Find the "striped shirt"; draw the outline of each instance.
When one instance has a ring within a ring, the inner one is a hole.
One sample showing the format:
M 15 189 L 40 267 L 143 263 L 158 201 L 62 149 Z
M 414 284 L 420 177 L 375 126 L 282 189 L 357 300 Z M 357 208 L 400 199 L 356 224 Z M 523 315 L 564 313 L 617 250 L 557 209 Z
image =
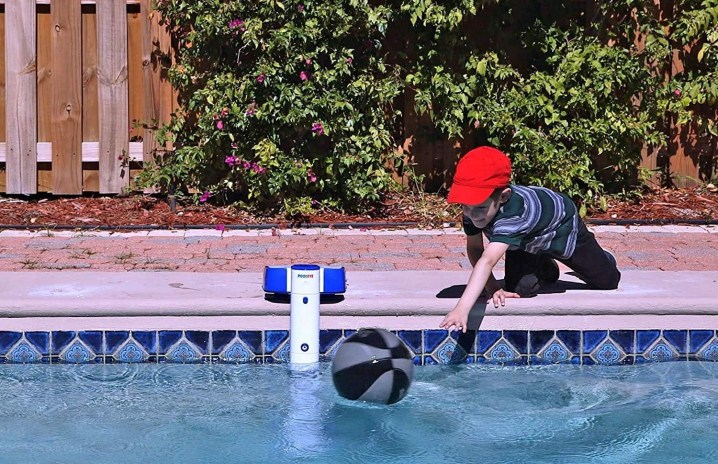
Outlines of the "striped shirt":
M 483 231 L 489 242 L 499 242 L 508 244 L 511 251 L 519 249 L 534 254 L 545 253 L 557 258 L 564 259 L 570 258 L 574 251 L 579 227 L 581 221 L 574 204 L 567 196 L 542 187 L 527 187 L 511 185 L 512 193 L 507 202 L 502 205 L 494 218 Z M 469 218 L 464 216 L 463 220 L 464 228 L 467 235 L 474 235 L 482 231 L 475 227 Z

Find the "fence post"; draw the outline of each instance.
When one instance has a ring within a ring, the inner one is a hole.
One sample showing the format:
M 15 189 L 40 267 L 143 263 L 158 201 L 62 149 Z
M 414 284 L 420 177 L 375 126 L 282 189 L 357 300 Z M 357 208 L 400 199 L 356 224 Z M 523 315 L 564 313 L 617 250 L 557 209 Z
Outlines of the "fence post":
M 65 0 L 63 1 L 54 1 L 51 6 L 52 28 L 52 72 L 53 76 L 52 137 L 52 194 L 57 195 L 82 195 L 82 98 L 81 0 Z
M 129 126 L 127 28 L 127 12 L 125 3 L 114 0 L 97 0 L 98 81 L 99 101 L 99 187 L 100 193 L 119 193 L 129 185 Z
M 5 4 L 6 26 L 5 30 L 6 58 L 6 193 L 15 194 L 37 194 L 37 117 L 36 113 L 37 101 L 36 76 L 37 61 L 36 48 L 36 7 L 35 0 L 16 0 Z

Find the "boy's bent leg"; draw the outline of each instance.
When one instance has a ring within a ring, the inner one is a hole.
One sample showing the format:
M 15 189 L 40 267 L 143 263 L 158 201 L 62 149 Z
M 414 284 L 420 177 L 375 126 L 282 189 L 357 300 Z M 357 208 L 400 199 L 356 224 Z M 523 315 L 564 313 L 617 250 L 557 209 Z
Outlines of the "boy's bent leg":
M 549 256 L 532 254 L 521 250 L 510 250 L 506 252 L 505 265 L 505 275 L 504 284 L 506 291 L 518 293 L 523 298 L 535 296 L 538 292 L 542 282 L 555 282 L 558 278 L 558 267 Z
M 621 274 L 616 265 L 615 258 L 609 253 L 602 249 L 596 240 L 594 234 L 589 231 L 583 222 L 580 227 L 575 250 L 571 258 L 561 261 L 576 272 L 582 280 L 584 280 L 591 288 L 608 290 L 617 288 L 621 277 Z

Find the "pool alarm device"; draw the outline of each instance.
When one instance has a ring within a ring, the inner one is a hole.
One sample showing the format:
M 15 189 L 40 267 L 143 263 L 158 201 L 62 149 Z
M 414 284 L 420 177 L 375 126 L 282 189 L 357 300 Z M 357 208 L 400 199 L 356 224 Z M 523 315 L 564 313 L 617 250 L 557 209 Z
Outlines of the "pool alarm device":
M 290 266 L 265 266 L 264 275 L 263 290 L 267 293 L 283 295 L 290 294 L 290 364 L 304 364 L 315 363 L 319 362 L 319 336 L 320 296 L 325 295 L 336 295 L 346 292 L 346 279 L 344 267 L 324 267 L 312 264 L 297 264 Z

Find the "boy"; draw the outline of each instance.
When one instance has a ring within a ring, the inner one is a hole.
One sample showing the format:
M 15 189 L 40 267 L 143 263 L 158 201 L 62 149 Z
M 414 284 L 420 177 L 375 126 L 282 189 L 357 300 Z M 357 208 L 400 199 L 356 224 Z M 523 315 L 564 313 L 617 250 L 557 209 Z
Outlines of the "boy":
M 510 184 L 511 166 L 509 158 L 499 150 L 489 147 L 479 147 L 469 152 L 459 161 L 447 202 L 462 204 L 464 229 L 467 235 L 467 253 L 473 269 L 466 287 L 455 308 L 446 315 L 440 326 L 450 330 L 454 329 L 466 332 L 469 312 L 484 289 L 496 307 L 505 305 L 505 299 L 535 296 L 542 282 L 556 282 L 560 271 L 554 260 L 560 261 L 575 271 L 593 289 L 616 289 L 621 275 L 611 254 L 603 250 L 581 220 L 574 204 L 568 196 L 540 187 L 523 187 Z M 492 269 L 506 253 L 504 289 L 493 276 Z M 490 242 L 484 249 L 483 234 Z

